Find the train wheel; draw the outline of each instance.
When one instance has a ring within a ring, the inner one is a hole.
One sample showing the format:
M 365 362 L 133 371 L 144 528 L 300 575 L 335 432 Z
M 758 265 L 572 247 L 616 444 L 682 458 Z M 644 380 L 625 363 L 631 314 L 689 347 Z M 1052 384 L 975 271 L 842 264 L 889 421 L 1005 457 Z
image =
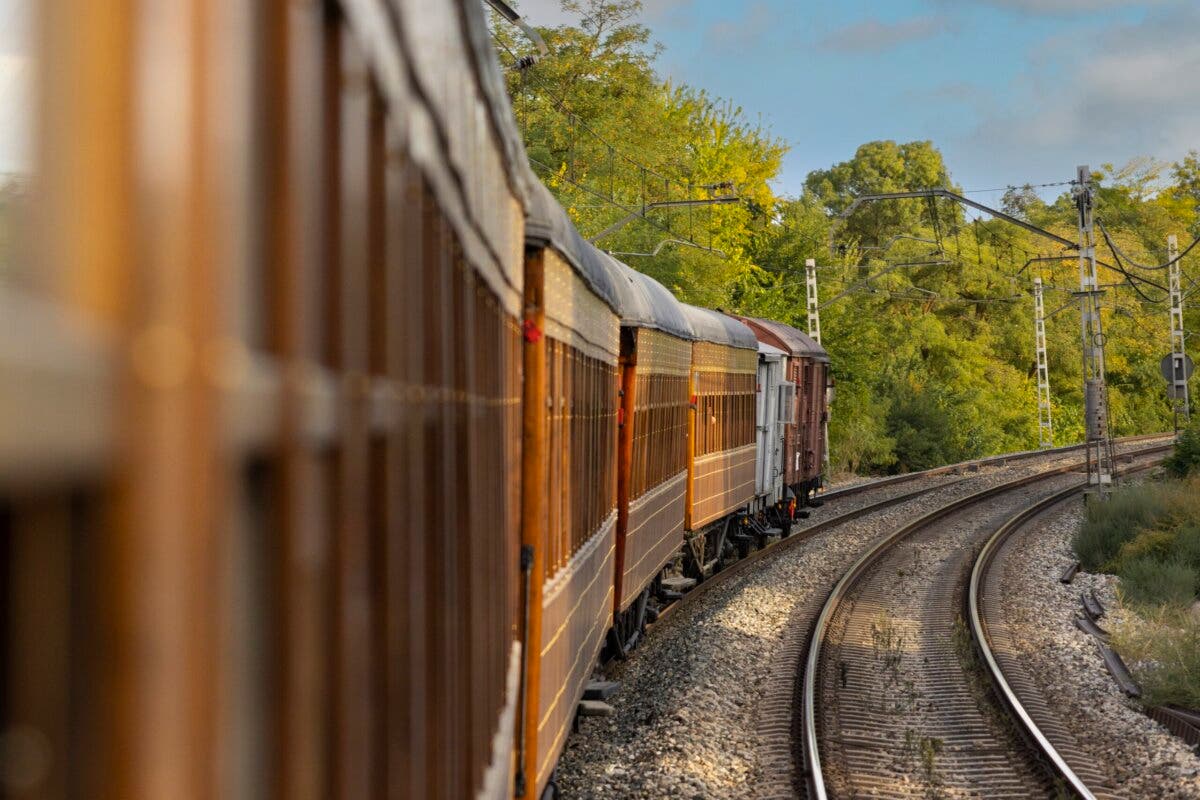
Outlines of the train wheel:
M 612 653 L 616 658 L 623 659 L 632 651 L 645 633 L 649 598 L 652 587 L 647 587 L 625 611 L 618 614 L 609 633 L 609 646 Z

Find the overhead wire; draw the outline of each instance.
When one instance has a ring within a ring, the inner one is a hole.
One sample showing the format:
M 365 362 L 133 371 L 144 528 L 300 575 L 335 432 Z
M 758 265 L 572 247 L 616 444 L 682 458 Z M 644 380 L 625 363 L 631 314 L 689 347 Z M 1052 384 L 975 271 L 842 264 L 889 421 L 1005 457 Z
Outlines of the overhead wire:
M 1126 262 L 1132 267 L 1142 270 L 1151 271 L 1160 271 L 1168 268 L 1178 262 L 1200 243 L 1200 236 L 1195 239 L 1181 252 L 1174 258 L 1163 264 L 1153 266 L 1140 264 L 1136 262 L 1120 249 L 1113 240 L 1100 218 L 1095 221 L 1111 251 Z

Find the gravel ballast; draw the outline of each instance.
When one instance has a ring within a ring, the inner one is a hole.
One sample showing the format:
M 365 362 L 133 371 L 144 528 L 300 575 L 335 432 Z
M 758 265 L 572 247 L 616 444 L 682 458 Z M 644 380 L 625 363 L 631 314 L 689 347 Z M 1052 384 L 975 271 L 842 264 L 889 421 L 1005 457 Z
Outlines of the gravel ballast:
M 603 677 L 622 684 L 610 700 L 615 716 L 581 719 L 580 731 L 569 738 L 558 769 L 558 784 L 566 798 L 611 797 L 760 797 L 763 776 L 760 761 L 759 712 L 764 690 L 778 679 L 794 680 L 791 666 L 781 676 L 779 652 L 800 608 L 821 603 L 834 582 L 870 542 L 912 518 L 956 498 L 1059 463 L 1076 460 L 1073 456 L 1047 461 L 1021 462 L 1008 467 L 989 467 L 929 493 L 824 532 L 784 550 L 676 612 L 657 626 L 628 661 L 615 663 Z M 888 495 L 914 489 L 909 483 L 816 510 L 810 524 Z M 957 479 L 942 476 L 939 483 Z
M 1116 576 L 1080 573 L 1069 586 L 1059 582 L 1063 569 L 1075 560 L 1069 543 L 1083 520 L 1081 501 L 1067 502 L 1017 533 L 1002 567 L 1003 611 L 1006 624 L 1014 631 L 1018 655 L 1038 685 L 1046 701 L 1108 777 L 1106 791 L 1127 798 L 1200 798 L 1200 760 L 1184 743 L 1141 712 L 1136 701 L 1126 698 L 1106 671 L 1095 640 L 1074 626 L 1073 619 L 1080 609 L 1080 592 L 1093 590 L 1109 612 L 1102 624 L 1123 614 L 1116 592 Z

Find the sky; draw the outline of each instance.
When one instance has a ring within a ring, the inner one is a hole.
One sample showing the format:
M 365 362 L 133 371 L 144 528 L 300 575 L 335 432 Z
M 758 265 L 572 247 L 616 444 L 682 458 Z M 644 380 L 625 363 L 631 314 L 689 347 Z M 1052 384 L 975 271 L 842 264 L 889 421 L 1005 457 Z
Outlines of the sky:
M 874 140 L 932 140 L 943 152 L 955 183 L 969 191 L 1069 180 L 1079 165 L 1123 164 L 1137 155 L 1175 161 L 1200 144 L 1200 2 L 1193 0 L 841 0 L 645 0 L 642 20 L 665 50 L 658 61 L 659 74 L 733 100 L 790 145 L 776 189 L 798 195 L 808 172 L 851 158 L 859 144 Z M 519 0 L 518 10 L 535 26 L 572 21 L 555 0 Z
M 966 190 L 985 190 L 1013 184 L 1054 182 L 1072 178 L 1077 164 L 1122 163 L 1142 154 L 1173 162 L 1200 145 L 1200 2 L 1193 0 L 824 0 L 645 0 L 643 18 L 664 50 L 658 65 L 661 75 L 733 100 L 790 145 L 776 189 L 796 195 L 809 171 L 850 158 L 859 144 L 876 139 L 933 140 L 945 155 L 954 181 Z M 0 0 L 0 173 L 24 169 L 29 157 L 29 112 L 28 11 L 36 0 Z M 573 18 L 561 11 L 559 0 L 522 0 L 513 4 L 535 25 L 555 25 Z

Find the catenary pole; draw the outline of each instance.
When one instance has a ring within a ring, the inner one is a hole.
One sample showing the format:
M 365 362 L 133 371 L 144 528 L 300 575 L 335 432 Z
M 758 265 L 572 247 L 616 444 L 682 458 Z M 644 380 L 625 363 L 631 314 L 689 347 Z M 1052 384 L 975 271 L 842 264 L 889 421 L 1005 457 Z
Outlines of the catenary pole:
M 1089 166 L 1078 166 L 1074 192 L 1078 213 L 1080 290 L 1077 295 L 1080 303 L 1087 463 L 1088 469 L 1088 493 L 1099 498 L 1106 498 L 1113 479 L 1113 448 L 1108 417 L 1107 392 L 1105 374 L 1105 339 L 1102 328 L 1094 236 L 1094 195 Z
M 821 335 L 819 311 L 819 301 L 816 276 L 816 260 L 810 258 L 805 261 L 806 275 L 806 294 L 808 333 L 819 346 L 821 343 Z M 825 445 L 823 452 L 823 472 L 828 478 L 830 462 L 830 445 L 828 427 L 828 419 L 830 415 L 828 397 L 828 386 L 826 386 L 826 418 L 823 424 L 823 434 Z
M 1042 278 L 1038 277 L 1034 279 L 1035 336 L 1036 340 L 1037 388 L 1039 448 L 1050 448 L 1054 447 L 1051 411 L 1051 402 L 1045 329 L 1045 316 Z
M 1181 287 L 1181 270 L 1178 258 L 1178 244 L 1176 235 L 1169 235 L 1168 241 L 1169 285 L 1170 303 L 1169 307 L 1172 362 L 1172 401 L 1175 417 L 1175 427 L 1178 432 L 1180 413 L 1186 425 L 1190 421 L 1190 400 L 1187 376 L 1185 370 L 1185 336 L 1183 316 L 1183 303 Z

